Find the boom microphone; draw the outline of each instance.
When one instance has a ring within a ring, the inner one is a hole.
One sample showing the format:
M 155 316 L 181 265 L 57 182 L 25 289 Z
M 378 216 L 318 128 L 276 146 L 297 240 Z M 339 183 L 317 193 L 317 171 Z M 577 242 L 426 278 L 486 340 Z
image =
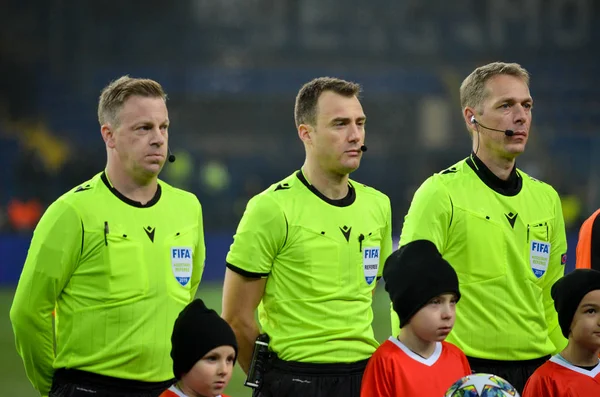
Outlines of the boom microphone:
M 501 130 L 487 127 L 479 123 L 475 118 L 475 116 L 472 116 L 471 118 L 471 122 L 472 124 L 476 124 L 480 126 L 485 129 L 493 131 L 502 132 L 508 137 L 514 136 L 514 131 L 512 130 L 506 129 L 508 130 Z
M 367 151 L 367 146 L 363 144 L 360 148 L 361 152 L 363 152 L 363 153 Z
M 177 157 L 173 154 L 172 153 L 170 147 L 168 147 L 168 161 L 171 163 L 175 162 L 176 158 Z

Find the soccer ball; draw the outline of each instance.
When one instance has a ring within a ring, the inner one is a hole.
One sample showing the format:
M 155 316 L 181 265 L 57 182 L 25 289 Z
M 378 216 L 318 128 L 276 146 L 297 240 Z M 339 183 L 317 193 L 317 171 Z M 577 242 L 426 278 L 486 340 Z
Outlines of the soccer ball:
M 512 385 L 502 378 L 493 374 L 477 373 L 462 378 L 455 382 L 448 390 L 445 395 L 445 397 L 520 397 L 520 395 Z

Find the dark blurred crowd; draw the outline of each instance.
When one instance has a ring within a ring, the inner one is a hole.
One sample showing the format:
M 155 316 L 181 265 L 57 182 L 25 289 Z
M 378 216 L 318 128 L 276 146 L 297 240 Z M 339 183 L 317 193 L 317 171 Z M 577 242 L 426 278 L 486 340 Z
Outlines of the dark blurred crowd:
M 364 7 L 354 0 L 353 6 L 333 7 L 334 3 L 303 0 L 271 3 L 267 0 L 218 2 L 182 1 L 165 8 L 161 3 L 149 2 L 142 13 L 132 2 L 35 1 L 37 7 L 26 7 L 17 0 L 3 2 L 4 19 L 0 26 L 0 166 L 0 231 L 30 233 L 46 206 L 64 192 L 102 171 L 106 156 L 95 117 L 98 93 L 105 84 L 123 74 L 156 79 L 167 89 L 171 126 L 170 145 L 178 160 L 166 166 L 161 177 L 172 184 L 196 193 L 204 207 L 206 231 L 233 231 L 249 198 L 302 166 L 303 150 L 293 126 L 293 97 L 302 83 L 325 73 L 360 82 L 365 88 L 362 102 L 368 117 L 367 136 L 368 152 L 354 178 L 387 193 L 393 202 L 395 234 L 399 231 L 413 192 L 426 177 L 469 155 L 470 146 L 457 98 L 460 82 L 475 66 L 497 60 L 520 63 L 531 72 L 534 104 L 534 129 L 525 155 L 516 163 L 520 168 L 557 188 L 562 198 L 567 227 L 574 228 L 600 204 L 600 114 L 598 66 L 593 37 L 598 34 L 598 7 L 592 13 L 556 14 L 558 19 L 578 18 L 582 21 L 559 25 L 540 9 L 531 10 L 540 23 L 528 25 L 524 40 L 520 27 L 528 16 L 502 15 L 487 32 L 489 12 L 498 2 L 486 1 L 474 8 L 467 2 L 449 3 L 439 0 L 436 8 L 416 2 L 401 2 L 391 7 L 388 1 L 374 0 Z M 151 28 L 158 15 L 175 28 L 162 31 Z M 103 27 L 92 22 L 103 16 L 112 22 Z M 463 9 L 476 15 L 463 22 Z M 123 38 L 124 28 L 131 32 Z

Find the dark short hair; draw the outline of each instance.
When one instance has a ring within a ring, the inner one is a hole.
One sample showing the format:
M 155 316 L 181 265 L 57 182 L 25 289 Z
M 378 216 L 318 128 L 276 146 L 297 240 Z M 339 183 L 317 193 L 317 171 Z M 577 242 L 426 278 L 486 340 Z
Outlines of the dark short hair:
M 358 96 L 361 91 L 361 86 L 357 83 L 346 81 L 338 78 L 328 77 L 319 77 L 303 85 L 297 95 L 295 103 L 294 114 L 295 122 L 297 127 L 302 124 L 315 124 L 317 113 L 317 105 L 319 97 L 326 91 L 331 91 L 337 94 L 348 97 Z

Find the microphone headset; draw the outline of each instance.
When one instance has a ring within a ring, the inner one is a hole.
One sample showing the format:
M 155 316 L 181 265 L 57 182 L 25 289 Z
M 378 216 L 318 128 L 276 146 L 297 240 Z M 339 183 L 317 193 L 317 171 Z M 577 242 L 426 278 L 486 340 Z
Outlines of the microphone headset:
M 170 147 L 168 147 L 168 161 L 171 163 L 175 162 L 176 158 L 177 157 L 173 154 L 172 153 Z
M 508 137 L 514 136 L 514 131 L 512 130 L 506 129 L 508 130 L 501 130 L 487 127 L 479 123 L 475 118 L 475 116 L 471 116 L 471 118 L 470 120 L 472 124 L 480 126 L 485 129 L 493 131 L 502 132 Z
M 363 144 L 360 148 L 361 152 L 363 152 L 363 153 L 367 151 L 367 146 Z

